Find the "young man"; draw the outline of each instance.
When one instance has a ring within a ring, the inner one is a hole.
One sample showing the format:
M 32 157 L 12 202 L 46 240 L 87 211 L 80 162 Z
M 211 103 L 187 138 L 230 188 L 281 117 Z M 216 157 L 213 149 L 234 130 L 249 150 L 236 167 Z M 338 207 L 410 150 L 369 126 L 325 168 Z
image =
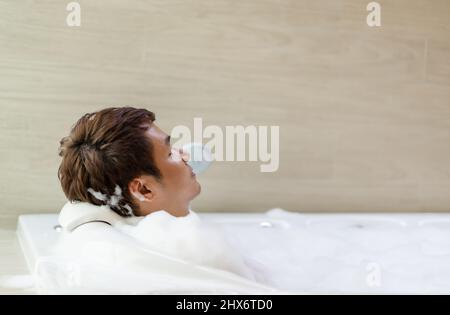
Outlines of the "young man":
M 164 210 L 174 216 L 181 217 L 189 214 L 189 203 L 200 193 L 201 188 L 191 168 L 187 163 L 189 157 L 184 152 L 171 148 L 170 137 L 155 124 L 155 114 L 147 110 L 128 107 L 121 108 L 108 108 L 82 116 L 71 130 L 69 136 L 63 138 L 60 143 L 60 155 L 62 159 L 58 174 L 63 190 L 68 200 L 86 202 L 96 205 L 109 205 L 112 210 L 122 216 L 144 216 L 155 211 Z
M 272 292 L 272 289 L 254 282 L 255 276 L 242 258 L 213 227 L 203 226 L 195 213 L 190 210 L 189 203 L 200 193 L 201 188 L 191 168 L 187 163 L 189 157 L 183 151 L 174 149 L 170 146 L 170 137 L 155 124 L 155 114 L 145 109 L 124 107 L 105 109 L 82 116 L 71 130 L 69 135 L 61 140 L 60 153 L 62 159 L 58 174 L 64 192 L 69 200 L 60 211 L 58 220 L 64 232 L 55 251 L 57 262 L 69 261 L 79 267 L 81 282 L 74 287 L 57 288 L 57 292 L 107 292 L 111 293 L 136 292 L 231 292 Z M 50 259 L 50 265 L 41 264 L 42 274 L 50 276 L 50 280 L 45 279 L 44 284 L 51 283 L 66 284 L 65 279 L 71 277 L 63 263 L 60 272 L 54 272 L 55 265 Z M 236 275 L 224 276 L 221 271 L 228 271 Z M 200 265 L 214 269 L 196 268 Z M 64 276 L 63 280 L 51 277 Z

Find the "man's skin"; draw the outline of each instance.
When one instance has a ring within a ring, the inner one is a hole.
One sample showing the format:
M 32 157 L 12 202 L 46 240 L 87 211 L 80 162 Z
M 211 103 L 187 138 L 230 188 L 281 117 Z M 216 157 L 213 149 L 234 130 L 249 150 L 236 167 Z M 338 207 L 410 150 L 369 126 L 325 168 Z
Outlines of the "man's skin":
M 162 179 L 158 179 L 152 176 L 144 175 L 138 177 L 132 180 L 128 185 L 129 190 L 133 198 L 135 203 L 139 208 L 136 214 L 139 216 L 144 216 L 156 211 L 163 210 L 176 217 L 181 217 L 189 214 L 189 203 L 201 192 L 201 187 L 196 178 L 191 168 L 187 163 L 189 156 L 179 149 L 173 149 L 170 144 L 170 137 L 152 122 L 146 133 L 153 146 L 153 156 L 156 164 L 162 175 Z

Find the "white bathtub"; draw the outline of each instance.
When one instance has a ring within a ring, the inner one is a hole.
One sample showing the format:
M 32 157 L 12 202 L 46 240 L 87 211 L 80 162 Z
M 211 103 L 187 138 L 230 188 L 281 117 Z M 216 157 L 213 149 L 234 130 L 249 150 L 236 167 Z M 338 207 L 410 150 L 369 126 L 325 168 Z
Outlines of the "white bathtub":
M 274 288 L 296 293 L 450 293 L 450 214 L 299 214 L 287 212 L 280 209 L 275 209 L 263 214 L 204 213 L 199 215 L 205 220 L 209 220 L 219 224 L 230 242 L 248 260 L 250 265 L 265 275 L 265 284 Z M 50 247 L 57 241 L 60 234 L 57 221 L 57 215 L 49 214 L 20 216 L 17 233 L 30 270 L 34 269 L 37 259 L 47 255 Z

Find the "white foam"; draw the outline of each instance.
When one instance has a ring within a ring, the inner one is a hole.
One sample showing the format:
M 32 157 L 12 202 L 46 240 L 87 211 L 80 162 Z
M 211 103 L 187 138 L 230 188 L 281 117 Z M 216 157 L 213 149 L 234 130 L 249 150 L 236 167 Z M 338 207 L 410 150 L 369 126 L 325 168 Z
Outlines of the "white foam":
M 364 216 L 314 215 L 304 216 L 279 209 L 268 212 L 264 221 L 272 222 L 264 228 L 257 222 L 246 224 L 244 220 L 226 221 L 219 225 L 212 225 L 204 220 L 199 220 L 195 213 L 176 219 L 163 211 L 155 212 L 133 225 L 118 225 L 112 230 L 157 251 L 170 256 L 176 256 L 194 263 L 212 266 L 247 276 L 248 266 L 257 281 L 266 283 L 276 288 L 295 292 L 330 293 L 450 293 L 450 230 L 437 218 L 435 223 L 418 224 L 415 219 L 395 220 L 393 215 Z M 169 281 L 163 277 L 170 277 L 164 270 L 151 267 L 152 260 L 136 262 L 141 258 L 131 252 L 122 253 L 111 250 L 118 240 L 112 233 L 87 234 L 71 243 L 64 241 L 64 248 L 78 260 L 80 273 L 91 282 L 84 289 L 100 288 L 105 292 L 152 292 L 177 289 L 187 293 L 197 280 L 193 277 L 181 279 L 179 274 Z M 60 264 L 48 261 L 41 264 L 39 275 L 63 276 L 72 268 L 73 259 Z M 46 287 L 56 287 L 65 281 L 47 281 Z M 86 245 L 91 244 L 80 251 L 75 250 L 79 244 Z M 119 265 L 117 257 L 128 259 Z M 277 224 L 277 222 L 287 222 L 290 224 Z M 213 289 L 218 283 L 211 283 Z
M 4 276 L 0 277 L 0 287 L 19 289 L 29 289 L 34 288 L 34 280 L 32 276 L 28 274 L 26 275 L 16 275 Z
M 140 242 L 153 250 L 199 265 L 208 266 L 225 270 L 232 272 L 253 280 L 253 275 L 237 252 L 231 247 L 215 225 L 202 222 L 196 213 L 192 211 L 186 217 L 175 217 L 164 211 L 157 211 L 148 215 L 139 222 L 136 226 L 126 225 L 120 226 L 120 229 Z
M 326 293 L 450 293 L 450 230 L 431 226 L 421 227 L 415 225 L 393 224 L 387 215 L 386 221 L 367 219 L 367 226 L 363 227 L 344 220 L 347 224 L 340 223 L 339 219 L 332 219 L 327 224 L 292 224 L 290 228 L 282 229 L 263 229 L 233 226 L 226 226 L 225 231 L 229 241 L 253 267 L 258 269 L 267 283 L 279 289 L 321 294 Z M 270 212 L 271 217 L 293 220 L 299 215 L 278 210 Z
M 100 193 L 102 192 L 98 192 L 91 188 L 88 188 L 87 191 L 92 194 L 95 198 L 101 201 L 107 201 L 108 199 L 107 195 L 105 194 Z
M 100 223 L 86 224 L 79 227 L 72 233 L 62 232 L 59 241 L 50 254 L 39 259 L 34 272 L 38 293 L 62 294 L 91 293 L 185 293 L 202 293 L 227 292 L 227 294 L 258 292 L 267 292 L 267 288 L 262 288 L 254 281 L 254 275 L 242 258 L 227 242 L 222 234 L 215 230 L 214 225 L 204 224 L 192 210 L 186 217 L 175 217 L 164 211 L 157 211 L 143 218 L 124 218 L 114 223 L 113 227 Z M 249 284 L 241 284 L 218 280 L 217 276 L 209 277 L 191 267 L 185 269 L 188 265 L 221 270 L 250 279 Z M 171 258 L 160 260 L 155 254 Z
M 102 193 L 94 190 L 95 189 L 90 188 L 89 187 L 87 191 L 91 194 L 97 199 L 104 202 L 109 206 L 116 207 L 118 206 L 120 201 L 123 199 L 122 190 L 119 185 L 116 185 L 115 188 L 114 194 L 111 196 Z M 129 215 L 133 215 L 133 212 L 131 207 L 127 204 L 125 204 L 124 207 L 127 211 L 128 216 Z

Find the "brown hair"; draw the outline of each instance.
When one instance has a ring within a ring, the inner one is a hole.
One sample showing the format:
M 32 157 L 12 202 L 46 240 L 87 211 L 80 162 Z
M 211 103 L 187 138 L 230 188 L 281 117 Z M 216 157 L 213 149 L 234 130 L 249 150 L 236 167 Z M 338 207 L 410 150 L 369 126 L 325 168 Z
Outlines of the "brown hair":
M 58 177 L 66 197 L 71 201 L 82 201 L 91 203 L 95 205 L 108 205 L 117 213 L 123 216 L 128 216 L 137 210 L 137 206 L 133 204 L 128 188 L 128 183 L 133 179 L 141 175 L 152 175 L 159 179 L 161 174 L 154 161 L 151 140 L 144 134 L 155 119 L 155 114 L 145 109 L 138 109 L 131 107 L 123 107 L 119 108 L 108 108 L 92 113 L 84 114 L 72 128 L 69 135 L 61 139 L 59 155 L 63 158 L 58 171 Z

